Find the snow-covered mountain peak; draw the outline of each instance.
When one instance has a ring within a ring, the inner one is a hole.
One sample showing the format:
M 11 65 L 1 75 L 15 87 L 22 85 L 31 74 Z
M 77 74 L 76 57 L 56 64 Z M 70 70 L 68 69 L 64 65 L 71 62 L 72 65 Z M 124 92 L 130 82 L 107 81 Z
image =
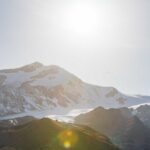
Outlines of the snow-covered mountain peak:
M 63 69 L 58 66 L 53 65 L 49 66 L 45 66 L 42 64 L 38 62 L 36 62 L 19 68 L 13 69 L 9 69 L 0 71 L 0 84 L 1 86 L 5 86 L 20 87 L 25 84 L 29 84 L 33 86 L 45 86 L 48 88 L 63 84 L 70 81 L 71 80 L 80 80 L 72 74 Z
M 89 84 L 82 81 L 77 77 L 64 69 L 58 66 L 53 65 L 49 66 L 46 66 L 38 62 L 36 62 L 19 68 L 13 69 L 1 70 L 0 73 L 0 115 L 3 116 L 13 114 L 26 112 L 33 111 L 49 110 L 51 114 L 63 114 L 68 112 L 73 109 L 89 109 L 94 108 L 100 106 L 107 108 L 114 107 L 112 108 L 137 105 L 138 104 L 150 102 L 149 97 L 136 97 L 125 95 L 121 93 L 116 89 L 112 87 L 102 87 Z

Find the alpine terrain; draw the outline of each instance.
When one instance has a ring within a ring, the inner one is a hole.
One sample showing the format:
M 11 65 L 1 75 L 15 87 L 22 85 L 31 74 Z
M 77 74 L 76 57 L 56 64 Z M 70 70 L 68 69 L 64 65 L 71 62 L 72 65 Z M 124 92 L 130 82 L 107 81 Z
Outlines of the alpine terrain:
M 89 84 L 84 82 L 74 75 L 59 67 L 54 65 L 50 66 L 45 66 L 38 62 L 36 62 L 19 68 L 2 70 L 0 72 L 0 111 L 1 121 L 4 117 L 8 117 L 13 114 L 23 114 L 29 113 L 31 116 L 31 112 L 35 112 L 48 111 L 48 114 L 64 114 L 68 113 L 71 109 L 85 109 L 94 108 L 98 106 L 102 106 L 106 108 L 116 108 L 120 107 L 127 106 L 127 107 L 150 102 L 150 97 L 142 96 L 131 96 L 123 94 L 116 89 L 112 87 L 102 87 L 94 85 Z

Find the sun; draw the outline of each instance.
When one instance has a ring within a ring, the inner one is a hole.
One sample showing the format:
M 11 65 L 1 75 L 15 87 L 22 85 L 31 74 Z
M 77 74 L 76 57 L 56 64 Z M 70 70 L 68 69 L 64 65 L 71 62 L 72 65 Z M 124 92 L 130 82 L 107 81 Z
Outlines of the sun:
M 86 34 L 86 33 L 88 34 L 94 32 L 97 28 L 98 23 L 97 22 L 98 18 L 97 20 L 97 14 L 96 10 L 92 7 L 88 5 L 78 5 L 80 6 L 72 7 L 70 8 L 65 11 L 63 15 L 63 26 L 65 29 L 78 34 Z

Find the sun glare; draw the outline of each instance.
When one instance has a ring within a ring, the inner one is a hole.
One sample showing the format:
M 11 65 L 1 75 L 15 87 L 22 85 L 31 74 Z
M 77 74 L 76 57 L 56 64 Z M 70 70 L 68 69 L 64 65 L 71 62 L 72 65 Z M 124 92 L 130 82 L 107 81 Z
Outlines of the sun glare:
M 71 147 L 71 143 L 69 141 L 65 141 L 64 143 L 64 147 L 67 149 Z
M 97 15 L 96 11 L 93 7 L 86 5 L 81 5 L 76 7 L 70 8 L 69 9 L 65 11 L 63 19 L 64 27 L 65 28 L 70 31 L 80 34 L 84 34 L 88 33 L 88 34 L 94 31 L 95 29 L 96 31 L 97 25 Z

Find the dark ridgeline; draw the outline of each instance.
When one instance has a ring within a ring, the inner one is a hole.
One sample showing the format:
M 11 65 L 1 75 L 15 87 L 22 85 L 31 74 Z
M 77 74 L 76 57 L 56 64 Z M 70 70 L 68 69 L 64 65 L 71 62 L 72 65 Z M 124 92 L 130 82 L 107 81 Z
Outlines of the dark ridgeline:
M 106 136 L 95 131 L 89 128 L 90 127 L 81 126 L 73 124 L 61 123 L 57 121 L 53 121 L 49 119 L 45 119 L 38 120 L 36 119 L 25 124 L 20 126 L 10 127 L 4 127 L 0 129 L 0 150 L 67 150 L 65 149 L 72 150 L 93 150 L 91 149 L 98 150 L 120 150 L 115 146 L 111 143 L 111 142 Z

